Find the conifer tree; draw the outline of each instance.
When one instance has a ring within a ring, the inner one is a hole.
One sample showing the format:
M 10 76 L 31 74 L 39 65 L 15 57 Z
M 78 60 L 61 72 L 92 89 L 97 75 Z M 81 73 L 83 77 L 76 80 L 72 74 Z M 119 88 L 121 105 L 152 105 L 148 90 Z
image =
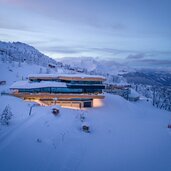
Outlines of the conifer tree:
M 0 123 L 3 125 L 8 125 L 9 123 L 9 121 L 13 115 L 11 111 L 11 109 L 9 105 L 7 105 L 0 116 Z

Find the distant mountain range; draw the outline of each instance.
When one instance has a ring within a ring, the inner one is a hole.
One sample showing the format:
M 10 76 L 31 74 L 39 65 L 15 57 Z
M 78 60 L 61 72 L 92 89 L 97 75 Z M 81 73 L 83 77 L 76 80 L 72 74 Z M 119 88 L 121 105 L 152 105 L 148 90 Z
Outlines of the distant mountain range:
M 141 84 L 147 85 L 160 86 L 171 86 L 171 73 L 162 71 L 158 72 L 160 71 L 139 71 L 135 72 L 132 72 L 124 74 L 123 75 L 124 79 L 125 77 L 128 83 Z
M 90 57 L 68 57 L 59 59 L 63 64 L 65 64 L 69 65 L 73 67 L 80 67 L 85 69 L 89 71 L 89 72 L 93 72 L 93 71 L 99 74 L 105 74 L 118 75 L 119 73 L 132 72 L 136 70 L 132 68 L 117 62 L 113 60 L 104 60 L 96 58 Z
M 63 58 L 59 60 L 64 64 L 70 65 L 72 67 L 78 67 L 87 69 L 89 72 L 93 72 L 98 74 L 107 75 L 120 76 L 124 77 L 127 82 L 131 84 L 139 84 L 157 86 L 171 86 L 171 73 L 168 71 L 161 71 L 157 69 L 138 69 L 132 68 L 126 65 L 122 64 L 119 63 L 113 60 L 101 60 L 97 58 L 87 57 L 79 57 L 81 58 L 75 57 L 68 58 Z
M 171 74 L 169 71 L 167 72 L 156 70 L 155 69 L 151 70 L 135 69 L 123 64 L 117 62 L 113 60 L 103 60 L 98 58 L 88 57 L 73 57 L 63 58 L 56 60 L 49 57 L 43 54 L 33 47 L 24 43 L 18 42 L 4 42 L 0 41 L 0 59 L 3 63 L 7 61 L 11 63 L 14 61 L 15 62 L 24 62 L 28 64 L 34 64 L 46 67 L 50 64 L 52 64 L 63 67 L 64 69 L 68 69 L 68 71 L 73 70 L 71 69 L 77 68 L 76 71 L 79 71 L 79 68 L 84 72 L 98 74 L 107 76 L 110 75 L 114 76 L 119 77 L 121 76 L 125 78 L 128 83 L 149 85 L 164 86 L 171 86 Z

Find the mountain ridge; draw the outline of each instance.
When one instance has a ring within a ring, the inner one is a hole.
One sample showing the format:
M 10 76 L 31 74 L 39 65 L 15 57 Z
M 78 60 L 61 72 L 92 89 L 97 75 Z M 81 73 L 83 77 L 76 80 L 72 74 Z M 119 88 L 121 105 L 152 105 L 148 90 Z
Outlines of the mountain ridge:
M 0 41 L 0 57 L 3 62 L 7 62 L 5 61 L 11 62 L 15 61 L 16 62 L 25 62 L 29 64 L 35 64 L 43 66 L 47 66 L 49 63 L 56 64 L 57 64 L 57 61 L 45 55 L 32 46 L 29 45 L 25 43 L 19 42 L 6 42 Z

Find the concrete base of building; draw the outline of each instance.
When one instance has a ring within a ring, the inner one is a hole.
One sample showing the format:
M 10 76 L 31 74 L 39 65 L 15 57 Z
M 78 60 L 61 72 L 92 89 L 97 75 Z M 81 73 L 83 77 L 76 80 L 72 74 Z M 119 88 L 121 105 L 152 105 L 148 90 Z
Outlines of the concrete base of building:
M 80 100 L 76 100 L 68 99 L 66 100 L 62 99 L 55 101 L 51 99 L 40 99 L 41 102 L 49 106 L 52 105 L 59 105 L 63 107 L 77 108 L 81 109 L 82 108 L 93 107 L 93 100 L 83 100 L 85 101 Z

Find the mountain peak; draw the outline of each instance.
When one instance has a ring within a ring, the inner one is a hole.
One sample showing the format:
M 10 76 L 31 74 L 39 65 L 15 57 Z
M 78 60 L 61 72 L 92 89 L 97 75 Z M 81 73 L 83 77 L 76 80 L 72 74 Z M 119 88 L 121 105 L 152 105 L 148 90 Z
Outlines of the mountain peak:
M 33 63 L 39 65 L 46 66 L 50 63 L 52 63 L 56 64 L 57 62 L 53 59 L 43 54 L 36 49 L 32 46 L 29 45 L 25 43 L 19 42 L 4 42 L 0 41 L 0 57 L 1 57 L 3 61 L 7 61 L 12 62 L 12 61 L 21 62 L 25 62 L 31 64 Z

